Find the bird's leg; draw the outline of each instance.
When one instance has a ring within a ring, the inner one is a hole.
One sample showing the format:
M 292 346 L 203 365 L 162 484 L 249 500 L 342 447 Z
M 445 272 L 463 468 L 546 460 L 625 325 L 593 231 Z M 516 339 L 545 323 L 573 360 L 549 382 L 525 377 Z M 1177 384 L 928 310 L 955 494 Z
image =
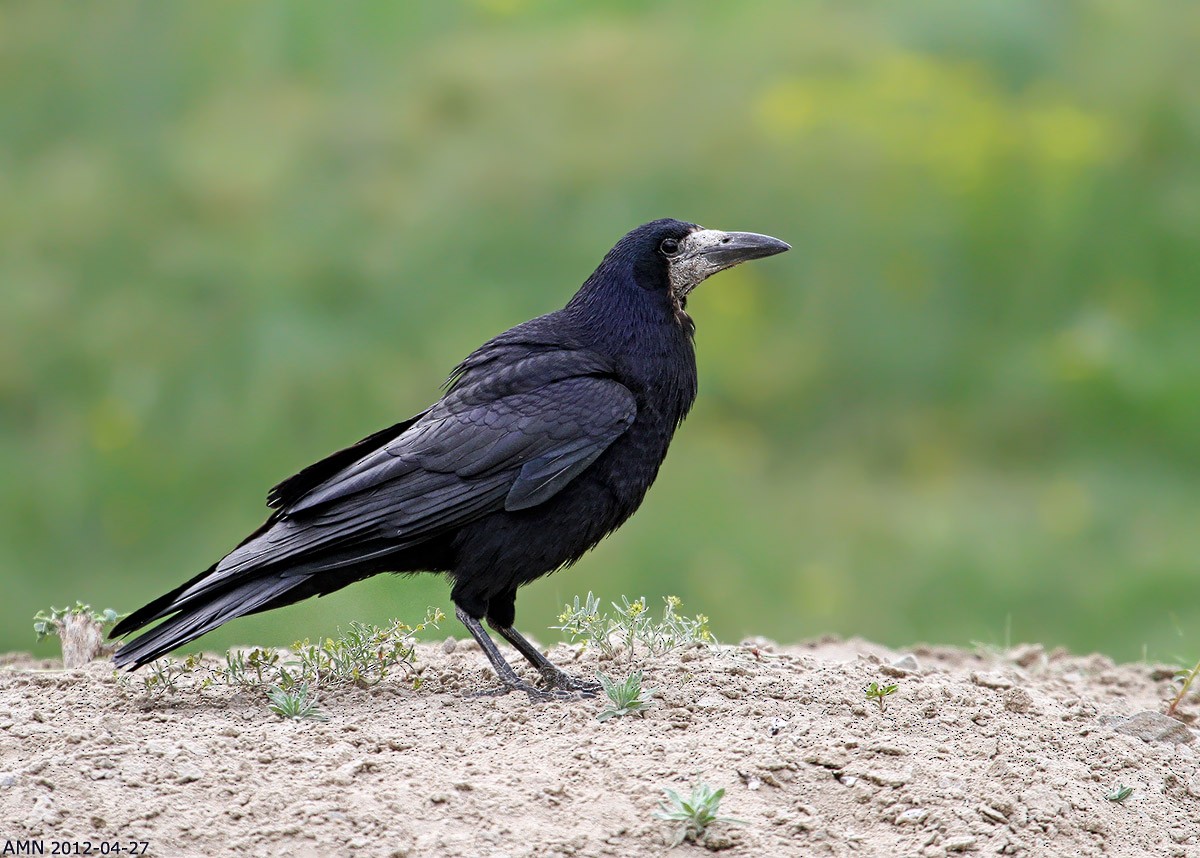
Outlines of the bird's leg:
M 481 647 L 499 678 L 505 687 L 505 691 L 522 691 L 528 694 L 531 701 L 558 699 L 572 699 L 573 695 L 559 691 L 540 689 L 519 677 L 505 659 L 478 619 L 472 617 L 460 607 L 456 605 L 456 616 L 468 630 Z M 528 646 L 528 642 L 522 641 Z
M 576 691 L 588 696 L 594 696 L 601 688 L 599 683 L 581 680 L 563 671 L 551 662 L 530 642 L 513 627 L 492 625 L 494 629 L 517 649 L 542 675 L 548 687 L 568 691 Z

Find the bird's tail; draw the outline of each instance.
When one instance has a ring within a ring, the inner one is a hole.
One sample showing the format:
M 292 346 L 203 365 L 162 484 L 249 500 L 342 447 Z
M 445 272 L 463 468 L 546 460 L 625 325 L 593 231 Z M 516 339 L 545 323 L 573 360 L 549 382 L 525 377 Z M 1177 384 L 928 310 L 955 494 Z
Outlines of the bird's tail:
M 139 629 L 168 614 L 174 614 L 151 630 L 124 644 L 116 651 L 113 660 L 117 667 L 135 669 L 149 662 L 237 617 L 274 607 L 280 607 L 312 595 L 310 576 L 303 574 L 276 574 L 237 581 L 200 597 L 178 598 L 193 582 L 187 583 L 163 596 L 126 618 L 113 629 L 110 637 L 117 637 Z
M 396 546 L 386 540 L 356 543 L 352 546 L 286 555 L 280 563 L 278 545 L 265 526 L 217 564 L 126 617 L 112 629 L 109 638 L 117 638 L 141 629 L 162 618 L 162 623 L 119 647 L 112 660 L 120 668 L 136 669 L 238 617 L 288 605 L 310 597 L 330 593 L 371 574 L 388 569 L 402 571 L 406 565 L 396 558 Z

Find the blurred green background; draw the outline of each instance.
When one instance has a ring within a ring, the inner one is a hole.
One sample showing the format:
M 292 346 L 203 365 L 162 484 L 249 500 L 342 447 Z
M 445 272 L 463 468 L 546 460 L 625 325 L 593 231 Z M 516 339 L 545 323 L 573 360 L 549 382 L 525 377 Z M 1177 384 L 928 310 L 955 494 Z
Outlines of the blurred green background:
M 662 215 L 783 237 L 794 252 L 714 278 L 693 296 L 702 392 L 640 514 L 575 567 L 523 590 L 517 625 L 540 639 L 572 594 L 679 596 L 726 640 L 754 632 L 787 641 L 835 631 L 890 643 L 1033 640 L 1124 657 L 1192 655 L 1200 648 L 1200 51 L 1200 6 L 1187 2 L 632 3 L 60 3 L 40 0 L 0 6 L 0 650 L 32 646 L 31 614 L 78 599 L 129 611 L 209 565 L 263 519 L 265 489 L 318 457 L 427 406 L 457 360 L 497 331 L 563 304 L 620 234 Z M 450 606 L 442 579 L 380 577 L 326 598 L 232 624 L 204 639 L 204 646 L 279 643 L 330 633 L 352 619 L 419 618 L 426 605 Z

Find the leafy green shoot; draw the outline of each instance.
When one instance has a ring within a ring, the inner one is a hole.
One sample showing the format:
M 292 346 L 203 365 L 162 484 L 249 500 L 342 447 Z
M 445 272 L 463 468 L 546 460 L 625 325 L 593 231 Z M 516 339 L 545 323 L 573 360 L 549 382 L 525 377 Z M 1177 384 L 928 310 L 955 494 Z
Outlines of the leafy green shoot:
M 867 700 L 871 700 L 876 702 L 881 713 L 886 712 L 886 698 L 895 693 L 898 689 L 898 685 L 894 684 L 886 685 L 881 685 L 873 681 L 865 689 L 865 696 Z
M 102 611 L 94 611 L 90 605 L 78 600 L 73 607 L 56 608 L 51 607 L 50 612 L 40 611 L 33 617 L 33 627 L 37 636 L 36 640 L 40 642 L 47 637 L 61 634 L 65 620 L 72 615 L 87 616 L 105 632 L 124 616 L 109 608 Z
M 665 596 L 661 618 L 652 617 L 644 597 L 631 601 L 623 595 L 620 603 L 611 603 L 616 613 L 602 612 L 600 600 L 589 592 L 583 602 L 577 596 L 558 617 L 559 625 L 550 627 L 562 632 L 573 642 L 583 641 L 586 646 L 597 647 L 606 657 L 614 657 L 623 649 L 628 660 L 633 660 L 638 644 L 652 656 L 695 644 L 715 645 L 715 639 L 708 627 L 708 618 L 700 613 L 691 618 L 680 614 L 681 600 L 675 596 Z
M 632 673 L 623 681 L 615 682 L 601 671 L 597 674 L 602 687 L 611 704 L 597 715 L 599 721 L 604 722 L 612 718 L 635 714 L 641 715 L 654 704 L 645 697 L 653 692 L 642 688 L 643 672 L 639 670 Z
M 665 788 L 666 799 L 660 803 L 659 808 L 653 813 L 656 818 L 682 823 L 671 846 L 678 846 L 686 840 L 696 841 L 703 836 L 707 828 L 714 823 L 745 824 L 743 821 L 718 815 L 720 805 L 725 793 L 724 788 L 714 790 L 702 782 L 694 786 L 690 795 L 686 800 L 673 790 Z
M 1174 681 L 1178 686 L 1178 691 L 1170 701 L 1166 712 L 1167 716 L 1175 716 L 1180 705 L 1186 698 L 1200 676 L 1200 660 L 1190 668 L 1181 668 L 1174 677 Z
M 218 685 L 266 693 L 271 710 L 286 717 L 317 718 L 315 704 L 309 709 L 306 705 L 317 689 L 341 686 L 369 687 L 385 680 L 399 668 L 412 675 L 414 689 L 419 685 L 413 664 L 417 634 L 445 618 L 442 611 L 431 607 L 422 621 L 414 626 L 395 619 L 386 628 L 352 621 L 348 630 L 314 644 L 307 640 L 295 643 L 290 652 L 265 648 L 226 651 L 223 662 L 215 666 L 197 653 L 189 655 L 181 661 L 167 657 L 152 662 L 141 676 L 143 693 L 151 697 L 179 692 L 182 680 L 190 680 L 192 687 L 202 690 Z M 133 681 L 130 674 L 118 673 L 118 681 L 126 687 Z
M 69 669 L 81 668 L 99 656 L 113 652 L 115 644 L 105 643 L 104 639 L 107 632 L 122 617 L 114 610 L 94 611 L 89 604 L 77 601 L 73 607 L 51 608 L 49 612 L 39 611 L 33 618 L 33 626 L 39 642 L 47 637 L 56 636 L 61 644 L 63 667 Z
M 319 709 L 315 699 L 311 698 L 308 683 L 294 683 L 290 688 L 286 689 L 274 685 L 267 692 L 269 710 L 280 716 L 291 719 L 304 720 L 328 721 L 328 716 Z
M 1133 787 L 1127 786 L 1123 784 L 1118 784 L 1105 796 L 1107 800 L 1117 803 L 1123 802 L 1133 794 Z
M 289 666 L 295 668 L 299 678 L 315 682 L 350 684 L 365 688 L 386 680 L 396 666 L 411 670 L 415 651 L 415 636 L 429 626 L 435 627 L 445 616 L 440 610 L 431 608 L 422 622 L 412 627 L 396 619 L 386 628 L 355 622 L 351 623 L 348 630 L 317 644 L 312 644 L 307 640 L 294 645 L 294 657 Z

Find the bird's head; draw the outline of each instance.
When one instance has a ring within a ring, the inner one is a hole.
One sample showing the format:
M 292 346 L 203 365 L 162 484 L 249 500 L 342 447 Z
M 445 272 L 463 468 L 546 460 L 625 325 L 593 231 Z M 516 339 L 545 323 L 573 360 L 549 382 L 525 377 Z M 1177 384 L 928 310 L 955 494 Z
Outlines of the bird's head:
M 716 273 L 744 262 L 781 253 L 790 249 L 788 244 L 770 236 L 745 232 L 728 232 L 704 228 L 695 224 L 669 219 L 661 219 L 640 226 L 625 235 L 610 252 L 600 270 L 611 264 L 627 264 L 631 266 L 634 279 L 641 288 L 661 295 L 669 301 L 681 323 L 691 324 L 684 311 L 688 295 L 704 280 Z

